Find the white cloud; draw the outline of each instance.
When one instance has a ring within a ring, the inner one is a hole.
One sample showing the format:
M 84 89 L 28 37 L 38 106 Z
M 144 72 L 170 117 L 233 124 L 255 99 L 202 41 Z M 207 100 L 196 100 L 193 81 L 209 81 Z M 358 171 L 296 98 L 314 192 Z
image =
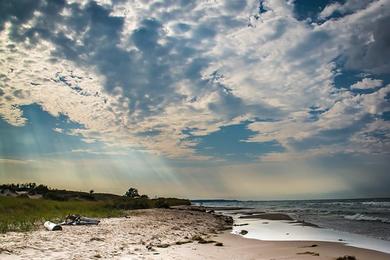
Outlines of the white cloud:
M 320 134 L 325 130 L 338 130 L 359 124 L 366 131 L 375 131 L 376 124 L 365 122 L 365 117 L 379 115 L 388 108 L 384 100 L 388 86 L 368 95 L 358 95 L 335 88 L 334 79 L 338 69 L 334 59 L 347 54 L 347 63 L 356 58 L 353 48 L 357 51 L 370 45 L 374 28 L 369 21 L 376 23 L 389 15 L 389 10 L 381 8 L 387 0 L 376 1 L 363 10 L 353 1 L 345 5 L 335 4 L 326 7 L 320 15 L 327 17 L 340 8 L 357 12 L 335 20 L 330 20 L 318 25 L 296 20 L 291 2 L 281 1 L 263 1 L 267 12 L 257 19 L 253 17 L 258 11 L 258 1 L 249 1 L 232 9 L 231 2 L 199 1 L 190 2 L 184 7 L 168 1 L 150 4 L 143 1 L 121 2 L 114 6 L 110 17 L 124 18 L 118 40 L 114 33 L 108 41 L 98 38 L 101 42 L 91 44 L 85 39 L 100 33 L 88 35 L 89 26 L 80 34 L 75 33 L 70 24 L 63 21 L 56 28 L 56 33 L 65 35 L 78 46 L 62 46 L 49 38 L 40 37 L 35 45 L 13 39 L 10 34 L 11 28 L 9 23 L 0 35 L 2 54 L 0 69 L 4 74 L 0 104 L 0 115 L 12 125 L 21 126 L 27 122 L 20 110 L 21 106 L 36 103 L 53 116 L 64 114 L 85 128 L 69 130 L 68 134 L 79 135 L 88 142 L 101 141 L 111 146 L 132 147 L 171 157 L 209 158 L 194 153 L 194 141 L 185 141 L 183 130 L 192 129 L 194 135 L 206 135 L 224 126 L 255 118 L 268 121 L 251 123 L 249 128 L 257 133 L 249 141 L 260 142 L 276 140 L 287 149 L 285 155 L 272 154 L 267 157 L 305 157 L 307 153 L 295 149 L 292 143 L 307 140 Z M 374 73 L 386 70 L 386 64 L 377 61 L 372 54 L 358 63 L 360 69 Z M 366 78 L 350 87 L 356 89 L 379 87 L 384 82 L 376 79 Z M 328 152 L 330 146 L 323 145 L 312 153 L 320 155 Z M 27 32 L 39 19 L 34 19 L 19 30 Z M 334 151 L 353 149 L 348 147 L 331 144 Z M 102 31 L 111 29 L 109 22 L 102 25 L 97 22 L 95 26 L 102 26 Z M 70 9 L 63 12 L 68 20 L 74 15 Z M 67 58 L 73 51 L 80 54 L 77 59 Z M 138 45 L 134 37 L 135 29 L 140 32 Z M 359 47 L 354 47 L 356 38 L 362 40 Z M 313 107 L 316 111 L 318 119 L 312 120 Z M 363 131 L 356 128 L 354 137 Z M 110 1 L 104 1 L 105 6 L 111 7 Z M 386 123 L 380 125 L 381 129 L 388 127 Z M 149 134 L 152 130 L 159 132 L 154 135 Z M 144 38 L 142 33 L 152 33 Z M 88 5 L 85 1 L 80 10 Z M 147 44 L 153 45 L 146 50 Z M 355 28 L 364 28 L 362 32 Z
M 352 85 L 351 84 L 351 89 L 370 89 L 382 86 L 383 82 L 382 80 L 375 79 L 369 78 L 365 78 L 363 79 Z
M 354 12 L 367 6 L 371 1 L 352 0 L 348 0 L 343 4 L 338 3 L 338 2 L 327 5 L 321 12 L 318 16 L 322 19 L 325 19 L 329 17 L 336 12 L 343 15 L 344 14 Z

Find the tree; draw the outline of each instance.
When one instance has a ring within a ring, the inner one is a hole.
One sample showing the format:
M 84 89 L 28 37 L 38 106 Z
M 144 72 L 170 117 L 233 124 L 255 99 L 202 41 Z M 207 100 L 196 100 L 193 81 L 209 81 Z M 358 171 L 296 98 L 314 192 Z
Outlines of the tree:
M 47 193 L 48 191 L 49 193 L 49 188 L 45 185 L 39 184 L 41 185 L 36 186 L 33 190 L 32 192 L 37 194 L 41 194 L 42 195 Z
M 135 198 L 139 197 L 139 194 L 137 189 L 135 188 L 131 188 L 133 187 L 129 188 L 127 192 L 126 191 L 125 196 L 131 198 Z

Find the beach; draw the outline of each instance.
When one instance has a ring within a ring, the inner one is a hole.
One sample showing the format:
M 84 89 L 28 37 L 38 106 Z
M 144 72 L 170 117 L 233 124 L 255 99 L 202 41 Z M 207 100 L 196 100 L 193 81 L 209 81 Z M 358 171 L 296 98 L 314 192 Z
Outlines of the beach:
M 0 259 L 333 259 L 347 255 L 354 256 L 358 259 L 390 259 L 390 254 L 371 250 L 348 246 L 342 243 L 309 241 L 264 241 L 245 238 L 239 235 L 231 234 L 232 226 L 232 218 L 197 208 L 186 207 L 173 209 L 158 209 L 136 210 L 129 211 L 126 217 L 101 219 L 100 225 L 88 226 L 63 226 L 63 231 L 48 231 L 43 228 L 35 231 L 25 232 L 10 232 L 0 235 Z

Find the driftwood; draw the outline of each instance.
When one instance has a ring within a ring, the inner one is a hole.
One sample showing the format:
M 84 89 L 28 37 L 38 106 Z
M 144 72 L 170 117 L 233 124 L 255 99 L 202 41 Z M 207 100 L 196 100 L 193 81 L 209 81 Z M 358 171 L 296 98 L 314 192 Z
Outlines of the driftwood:
M 96 225 L 100 223 L 100 221 L 95 219 L 83 217 L 79 215 L 68 215 L 65 219 L 65 221 L 60 225 Z
M 62 230 L 62 229 L 61 225 L 53 223 L 54 222 L 46 221 L 44 224 L 44 226 L 47 230 L 52 231 L 57 231 Z
M 47 230 L 52 231 L 62 230 L 62 225 L 97 225 L 101 222 L 100 221 L 95 219 L 83 217 L 79 215 L 68 215 L 65 219 L 65 221 L 61 223 L 57 224 L 49 221 L 44 222 L 44 226 Z

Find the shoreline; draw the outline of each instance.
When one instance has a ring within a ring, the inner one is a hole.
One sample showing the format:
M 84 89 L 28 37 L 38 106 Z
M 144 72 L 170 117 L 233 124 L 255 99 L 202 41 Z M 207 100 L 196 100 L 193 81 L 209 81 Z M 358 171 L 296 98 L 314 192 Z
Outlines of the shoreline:
M 318 259 L 333 259 L 347 255 L 354 256 L 358 259 L 390 259 L 390 254 L 377 251 L 349 246 L 339 242 L 301 241 L 269 241 L 246 238 L 239 235 L 231 234 L 233 225 L 232 218 L 217 214 L 212 210 L 186 206 L 166 209 L 131 210 L 126 217 L 101 219 L 101 223 L 96 226 L 65 226 L 62 231 L 47 231 L 43 229 L 23 233 L 11 232 L 0 235 L 0 259 L 142 259 L 282 259 L 308 259 L 314 257 Z
M 349 246 L 377 251 L 390 254 L 390 241 L 370 236 L 324 227 L 304 220 L 300 220 L 291 215 L 274 211 L 264 211 L 254 208 L 225 207 L 211 206 L 200 206 L 207 211 L 212 210 L 224 215 L 230 216 L 234 219 L 234 223 L 232 233 L 241 235 L 246 238 L 255 239 L 263 241 L 317 241 L 343 243 Z
M 215 246 L 211 245 L 189 244 L 178 247 L 171 247 L 161 253 L 161 259 L 239 259 L 289 259 L 293 260 L 306 259 L 321 259 L 334 260 L 339 257 L 348 256 L 352 256 L 357 259 L 384 260 L 390 259 L 390 254 L 385 253 L 373 250 L 360 248 L 346 245 L 344 243 L 316 241 L 269 241 L 247 238 L 226 231 L 216 236 L 215 239 L 223 243 L 223 247 L 216 248 Z

